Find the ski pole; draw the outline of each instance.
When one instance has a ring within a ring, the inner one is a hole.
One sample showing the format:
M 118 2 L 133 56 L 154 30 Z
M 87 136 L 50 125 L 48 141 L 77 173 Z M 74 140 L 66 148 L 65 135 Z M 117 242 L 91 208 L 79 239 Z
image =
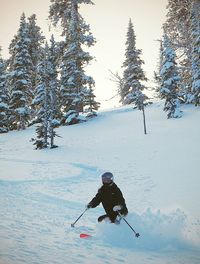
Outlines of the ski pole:
M 117 212 L 118 214 L 125 222 L 131 229 L 134 233 L 137 238 L 138 236 L 139 238 L 140 234 L 136 232 L 133 228 L 128 222 L 121 214 L 118 210 Z
M 75 222 L 71 224 L 71 227 L 74 227 L 75 223 L 79 220 L 88 209 L 87 207 L 82 214 L 77 218 Z

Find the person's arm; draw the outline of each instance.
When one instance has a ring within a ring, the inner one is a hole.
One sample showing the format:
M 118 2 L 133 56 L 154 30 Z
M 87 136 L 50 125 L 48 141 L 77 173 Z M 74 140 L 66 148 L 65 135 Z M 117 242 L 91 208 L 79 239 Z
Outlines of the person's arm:
M 126 206 L 125 200 L 121 191 L 117 186 L 117 193 L 119 204 L 121 207 L 122 208 L 118 211 L 123 215 L 127 215 L 128 214 L 128 210 Z
M 94 208 L 100 204 L 102 200 L 102 196 L 101 189 L 99 189 L 95 197 L 88 203 L 87 208 Z

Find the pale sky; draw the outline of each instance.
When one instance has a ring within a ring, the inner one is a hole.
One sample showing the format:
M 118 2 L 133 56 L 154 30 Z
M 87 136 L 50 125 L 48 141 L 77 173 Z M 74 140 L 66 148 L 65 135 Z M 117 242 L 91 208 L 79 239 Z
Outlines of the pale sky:
M 90 49 L 90 53 L 96 57 L 86 71 L 95 79 L 96 85 L 95 93 L 97 97 L 97 100 L 101 102 L 104 108 L 117 106 L 118 102 L 117 98 L 107 101 L 105 101 L 116 94 L 116 84 L 109 80 L 110 76 L 109 71 L 122 73 L 121 66 L 124 60 L 126 36 L 129 18 L 131 18 L 133 23 L 136 36 L 136 47 L 142 50 L 142 58 L 145 62 L 143 68 L 148 78 L 152 79 L 154 69 L 155 71 L 159 55 L 159 44 L 156 40 L 160 39 L 162 35 L 162 25 L 166 18 L 166 10 L 167 0 L 92 0 L 96 5 L 84 5 L 81 9 L 81 13 L 86 22 L 90 24 L 91 30 L 97 41 L 96 45 Z M 2 54 L 4 58 L 8 58 L 8 47 L 13 37 L 16 33 L 19 27 L 19 23 L 22 12 L 28 17 L 34 13 L 37 15 L 37 23 L 41 28 L 44 34 L 48 39 L 51 34 L 56 32 L 49 32 L 48 12 L 50 4 L 50 0 L 0 0 L 0 45 L 3 49 Z M 57 29 L 57 36 L 59 33 L 59 29 Z M 147 85 L 151 85 L 149 82 Z

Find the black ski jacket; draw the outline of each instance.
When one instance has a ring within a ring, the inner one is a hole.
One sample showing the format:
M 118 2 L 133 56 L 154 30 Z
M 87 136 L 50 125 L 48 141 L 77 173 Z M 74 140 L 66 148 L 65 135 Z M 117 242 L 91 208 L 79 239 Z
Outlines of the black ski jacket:
M 101 202 L 106 212 L 106 213 L 112 221 L 114 221 L 117 215 L 117 212 L 113 211 L 113 207 L 117 205 L 121 205 L 122 209 L 121 208 L 120 212 L 122 215 L 126 215 L 128 214 L 128 210 L 126 206 L 126 204 L 121 191 L 118 186 L 114 183 L 110 186 L 106 186 L 102 185 L 102 186 L 98 191 L 95 197 L 90 201 L 89 206 L 89 207 L 94 208 L 100 204 Z

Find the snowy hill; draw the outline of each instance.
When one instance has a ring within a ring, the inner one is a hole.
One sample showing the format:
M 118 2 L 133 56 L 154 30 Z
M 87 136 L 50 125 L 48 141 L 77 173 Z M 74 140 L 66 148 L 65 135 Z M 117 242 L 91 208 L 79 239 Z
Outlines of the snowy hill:
M 199 193 L 200 179 L 199 175 L 200 163 L 199 133 L 200 129 L 200 109 L 188 105 L 183 107 L 183 117 L 179 119 L 166 119 L 166 114 L 162 110 L 162 105 L 155 104 L 147 107 L 146 111 L 147 127 L 147 135 L 143 134 L 142 112 L 126 107 L 100 112 L 98 117 L 86 123 L 60 128 L 56 131 L 61 137 L 56 139 L 56 144 L 60 147 L 55 149 L 35 150 L 30 140 L 35 134 L 34 128 L 0 135 L 0 264 L 45 264 L 83 263 L 90 264 L 94 263 L 107 264 L 123 263 L 152 264 L 169 264 L 175 263 L 200 264 L 200 214 Z M 105 171 L 113 172 L 116 183 L 123 192 L 129 212 L 126 220 L 141 234 L 138 239 L 123 220 L 119 226 L 107 223 L 98 224 L 96 218 L 104 212 L 101 206 L 86 212 L 72 229 L 71 225 L 84 210 L 86 205 L 94 196 L 101 183 L 100 176 Z M 93 236 L 89 239 L 81 239 L 78 234 L 86 232 Z

